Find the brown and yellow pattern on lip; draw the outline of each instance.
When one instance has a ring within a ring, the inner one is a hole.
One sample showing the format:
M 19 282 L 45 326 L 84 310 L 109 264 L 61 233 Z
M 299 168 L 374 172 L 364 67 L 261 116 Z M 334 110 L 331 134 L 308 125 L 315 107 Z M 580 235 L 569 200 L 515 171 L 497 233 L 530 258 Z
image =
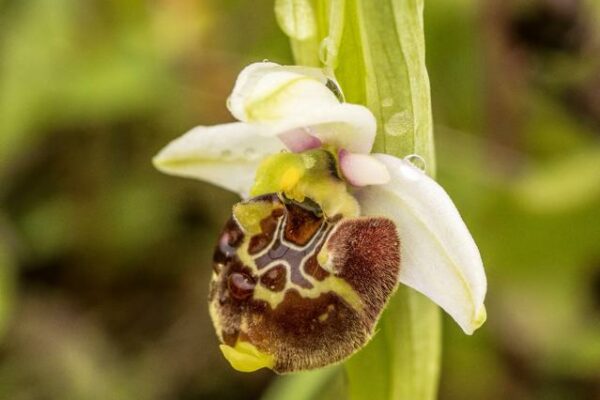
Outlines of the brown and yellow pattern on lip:
M 343 219 L 339 217 L 327 219 L 314 204 L 307 205 L 281 198 L 276 194 L 267 194 L 237 204 L 221 235 L 214 254 L 214 272 L 209 295 L 210 311 L 218 336 L 225 346 L 224 354 L 236 354 L 234 349 L 244 348 L 241 357 L 260 357 L 260 362 L 251 361 L 249 366 L 242 366 L 246 371 L 266 366 L 280 373 L 316 368 L 343 360 L 360 348 L 370 339 L 375 325 L 387 301 L 397 286 L 400 263 L 398 238 L 395 225 L 385 218 L 369 217 Z

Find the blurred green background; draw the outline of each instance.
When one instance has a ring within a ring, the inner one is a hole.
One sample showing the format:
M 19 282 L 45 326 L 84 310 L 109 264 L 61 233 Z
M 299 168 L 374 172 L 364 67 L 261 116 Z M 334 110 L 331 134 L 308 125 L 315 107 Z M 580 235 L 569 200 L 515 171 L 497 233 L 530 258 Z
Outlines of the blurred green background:
M 0 0 L 0 399 L 258 399 L 273 377 L 270 372 L 235 373 L 220 356 L 206 304 L 212 246 L 236 196 L 203 183 L 161 175 L 151 167 L 151 157 L 166 143 L 195 125 L 231 121 L 224 104 L 238 71 L 249 62 L 266 59 L 282 63 L 292 63 L 286 37 L 277 28 L 270 1 L 207 0 Z M 426 0 L 425 24 L 439 163 L 438 178 L 453 197 L 480 247 L 489 278 L 488 323 L 470 338 L 445 316 L 441 399 L 600 399 L 600 3 L 594 0 Z

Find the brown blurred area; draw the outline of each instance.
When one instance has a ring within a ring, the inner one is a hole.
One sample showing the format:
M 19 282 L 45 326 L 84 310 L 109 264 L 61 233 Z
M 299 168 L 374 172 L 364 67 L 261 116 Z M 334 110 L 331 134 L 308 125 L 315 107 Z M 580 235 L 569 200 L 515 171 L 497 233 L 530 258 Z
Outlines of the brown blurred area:
M 246 374 L 233 371 L 220 355 L 206 305 L 212 246 L 237 196 L 203 183 L 159 174 L 151 165 L 151 157 L 169 141 L 194 126 L 231 121 L 224 103 L 241 67 L 266 58 L 283 64 L 292 62 L 287 40 L 276 26 L 271 1 L 213 0 L 0 0 L 0 399 L 257 399 L 273 376 L 270 372 Z M 472 337 L 467 337 L 446 317 L 440 399 L 600 399 L 600 4 L 594 0 L 426 0 L 427 57 L 432 86 L 440 180 L 452 196 L 479 244 L 489 274 L 488 323 Z

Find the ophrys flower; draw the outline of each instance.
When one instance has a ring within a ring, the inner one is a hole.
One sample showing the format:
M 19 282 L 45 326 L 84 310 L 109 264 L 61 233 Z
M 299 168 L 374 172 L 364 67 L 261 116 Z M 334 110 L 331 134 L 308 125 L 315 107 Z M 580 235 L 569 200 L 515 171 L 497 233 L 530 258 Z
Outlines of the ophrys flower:
M 201 179 L 239 193 L 245 199 L 234 206 L 232 215 L 220 237 L 213 260 L 214 270 L 209 299 L 210 311 L 224 355 L 236 369 L 247 371 L 267 367 L 281 373 L 319 367 L 345 359 L 366 344 L 386 303 L 400 282 L 412 287 L 429 297 L 452 316 L 468 335 L 485 321 L 484 301 L 486 280 L 479 252 L 461 217 L 445 191 L 422 171 L 407 161 L 384 154 L 369 154 L 377 131 L 375 119 L 366 107 L 343 102 L 334 81 L 317 69 L 281 66 L 273 63 L 257 63 L 249 66 L 240 74 L 227 105 L 239 122 L 207 127 L 197 127 L 171 143 L 154 158 L 155 165 L 164 172 Z

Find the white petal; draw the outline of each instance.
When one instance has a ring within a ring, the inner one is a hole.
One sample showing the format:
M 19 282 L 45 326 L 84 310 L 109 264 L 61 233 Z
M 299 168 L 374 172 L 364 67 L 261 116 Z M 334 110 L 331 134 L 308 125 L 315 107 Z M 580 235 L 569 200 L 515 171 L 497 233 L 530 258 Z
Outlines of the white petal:
M 334 93 L 326 86 L 328 79 L 320 69 L 303 67 L 288 67 L 266 62 L 249 65 L 241 72 L 228 103 L 229 109 L 235 117 L 242 121 L 260 124 L 263 128 L 262 134 L 278 135 L 282 133 L 299 129 L 308 129 L 312 135 L 320 139 L 323 143 L 345 148 L 352 152 L 369 153 L 373 144 L 376 131 L 376 121 L 369 109 L 359 105 L 341 103 Z
M 390 175 L 385 165 L 374 157 L 366 154 L 354 154 L 343 149 L 339 151 L 339 163 L 342 173 L 349 183 L 355 186 L 361 186 L 385 184 L 390 181 Z
M 228 102 L 228 107 L 233 116 L 239 120 L 243 121 L 247 121 L 249 117 L 246 110 L 248 104 L 268 96 L 287 84 L 291 80 L 302 78 L 310 78 L 322 84 L 324 88 L 328 90 L 325 85 L 328 79 L 320 68 L 316 68 L 293 66 L 282 66 L 278 64 L 270 62 L 259 62 L 248 65 L 239 74 Z
M 264 124 L 267 132 L 275 134 L 301 128 L 307 129 L 310 134 L 318 138 L 322 143 L 345 149 L 354 153 L 369 153 L 374 141 L 376 129 L 376 121 L 369 109 L 363 106 L 345 103 L 310 109 L 308 104 L 304 112 L 300 111 L 294 113 L 290 113 L 287 117 L 269 124 Z
M 154 157 L 153 162 L 156 167 L 163 172 L 170 174 L 199 179 L 238 193 L 244 197 L 248 192 L 254 180 L 257 167 L 261 160 L 267 155 L 278 152 L 284 149 L 283 143 L 276 137 L 260 135 L 258 127 L 243 123 L 231 123 L 208 127 L 200 126 L 193 129 L 170 143 Z
M 401 246 L 401 264 L 400 281 L 429 297 L 451 315 L 468 335 L 484 323 L 486 316 L 484 301 L 487 284 L 482 262 L 478 249 L 452 201 L 442 187 L 408 162 L 388 155 L 374 155 L 386 165 L 391 175 L 391 180 L 388 184 L 368 187 L 361 190 L 358 195 L 363 214 L 385 216 L 395 221 L 398 229 Z

